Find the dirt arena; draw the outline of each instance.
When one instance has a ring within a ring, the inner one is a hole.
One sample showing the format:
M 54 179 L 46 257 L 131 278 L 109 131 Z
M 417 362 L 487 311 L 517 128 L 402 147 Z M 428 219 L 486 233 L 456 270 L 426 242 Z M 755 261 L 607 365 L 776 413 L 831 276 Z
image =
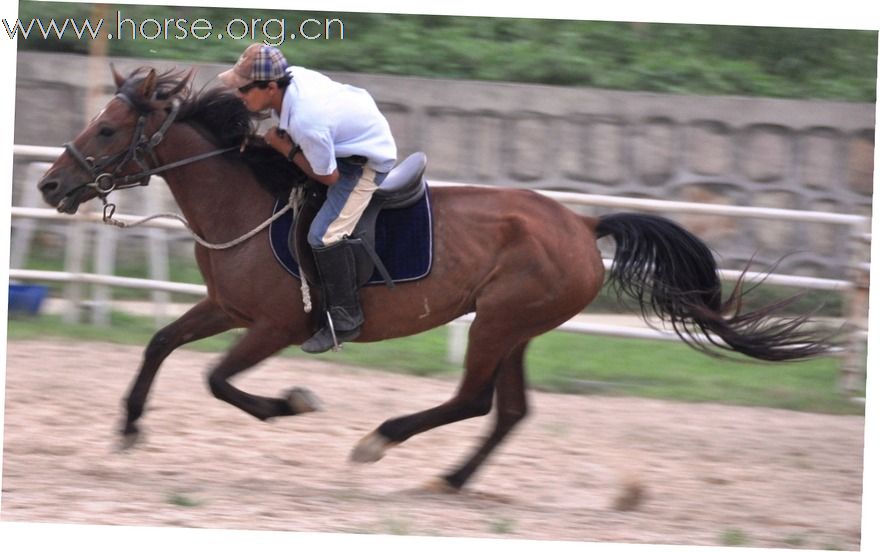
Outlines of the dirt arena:
M 203 378 L 215 355 L 178 350 L 161 370 L 141 426 L 146 440 L 128 453 L 115 452 L 122 399 L 139 363 L 141 348 L 110 345 L 15 341 L 8 343 L 1 520 L 19 521 L 441 536 L 827 549 L 858 549 L 860 540 L 863 417 L 807 414 L 768 409 L 672 403 L 642 399 L 531 393 L 531 414 L 460 495 L 442 495 L 420 491 L 420 486 L 460 460 L 485 430 L 489 419 L 471 420 L 428 432 L 394 449 L 376 465 L 351 465 L 346 458 L 357 440 L 387 418 L 427 408 L 450 397 L 456 381 L 401 376 L 307 360 L 273 359 L 235 381 L 246 391 L 274 396 L 292 385 L 308 387 L 323 401 L 323 412 L 262 423 L 212 397 Z

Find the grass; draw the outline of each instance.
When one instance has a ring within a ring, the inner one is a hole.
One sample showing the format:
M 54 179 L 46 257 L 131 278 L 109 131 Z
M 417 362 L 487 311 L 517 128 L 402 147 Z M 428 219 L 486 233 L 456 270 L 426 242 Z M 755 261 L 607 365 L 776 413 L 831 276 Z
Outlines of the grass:
M 489 521 L 489 528 L 492 533 L 499 534 L 511 534 L 515 529 L 515 521 L 505 517 L 494 518 Z
M 794 534 L 785 538 L 783 541 L 786 547 L 793 548 L 802 548 L 806 546 L 807 540 L 805 536 L 800 534 Z
M 408 522 L 395 516 L 388 517 L 384 517 L 381 523 L 383 528 L 378 532 L 385 534 L 400 536 L 405 536 L 411 534 L 410 526 Z
M 528 350 L 527 357 L 529 383 L 532 388 L 567 393 L 598 393 L 694 402 L 709 402 L 838 414 L 864 414 L 864 405 L 854 403 L 836 391 L 840 363 L 835 357 L 789 364 L 722 361 L 696 352 L 682 344 L 590 336 L 554 332 L 537 338 Z M 292 346 L 282 352 L 283 356 L 318 359 L 422 376 L 457 378 L 462 368 L 446 360 L 446 328 L 439 328 L 416 336 L 368 344 L 348 343 L 342 352 L 313 357 Z M 154 332 L 152 319 L 114 312 L 110 327 L 65 324 L 56 316 L 50 315 L 28 318 L 11 318 L 8 325 L 8 340 L 57 338 L 78 341 L 101 341 L 145 347 Z M 217 352 L 227 349 L 241 332 L 233 331 L 189 345 L 190 350 Z
M 747 545 L 748 541 L 747 535 L 741 529 L 733 529 L 724 532 L 721 536 L 721 544 L 728 547 L 739 546 L 743 546 Z
M 177 493 L 171 493 L 166 497 L 166 501 L 170 504 L 177 506 L 188 508 L 192 508 L 200 506 L 202 502 L 191 498 L 183 494 Z

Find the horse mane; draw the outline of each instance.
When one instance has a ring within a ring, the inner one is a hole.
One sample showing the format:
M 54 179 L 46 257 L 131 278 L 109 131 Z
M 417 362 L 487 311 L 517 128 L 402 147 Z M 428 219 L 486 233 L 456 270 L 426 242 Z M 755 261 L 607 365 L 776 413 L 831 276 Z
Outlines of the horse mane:
M 136 92 L 151 69 L 143 66 L 131 72 L 117 92 L 127 97 L 137 111 L 147 114 L 157 108 L 157 101 L 164 103 L 176 97 L 181 102 L 176 121 L 190 124 L 219 148 L 223 148 L 246 144 L 244 151 L 234 150 L 225 154 L 226 158 L 237 160 L 246 164 L 262 187 L 274 196 L 286 200 L 293 186 L 302 186 L 307 180 L 307 176 L 293 163 L 268 145 L 256 132 L 261 115 L 249 112 L 241 100 L 227 88 L 217 86 L 196 91 L 184 84 L 187 77 L 184 71 L 170 70 L 157 74 L 156 91 L 153 100 Z

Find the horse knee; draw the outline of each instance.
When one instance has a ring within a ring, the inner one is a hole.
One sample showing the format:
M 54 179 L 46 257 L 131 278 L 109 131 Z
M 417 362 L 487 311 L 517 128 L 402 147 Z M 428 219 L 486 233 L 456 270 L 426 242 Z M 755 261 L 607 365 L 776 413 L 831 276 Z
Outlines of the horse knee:
M 475 417 L 484 416 L 490 413 L 493 405 L 493 395 L 491 391 L 482 393 L 474 399 L 467 402 L 463 408 L 465 410 L 467 417 Z
M 164 355 L 168 349 L 171 342 L 169 333 L 166 329 L 162 329 L 153 336 L 146 348 L 144 352 L 145 358 L 152 358 Z
M 526 407 L 517 407 L 515 408 L 500 408 L 498 409 L 495 433 L 502 436 L 507 434 L 509 432 L 521 421 L 526 417 L 528 413 Z
M 481 398 L 478 402 L 476 406 L 478 410 L 477 411 L 479 416 L 483 416 L 489 414 L 492 408 L 493 402 L 491 395 L 486 398 Z
M 213 371 L 208 377 L 208 385 L 214 397 L 222 400 L 227 396 L 226 390 L 229 384 L 227 383 L 226 378 Z

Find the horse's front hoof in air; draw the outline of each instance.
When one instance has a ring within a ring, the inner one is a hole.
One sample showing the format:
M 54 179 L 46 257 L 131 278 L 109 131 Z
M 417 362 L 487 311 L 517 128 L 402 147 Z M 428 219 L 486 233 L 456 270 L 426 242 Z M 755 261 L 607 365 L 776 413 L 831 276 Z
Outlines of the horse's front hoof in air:
M 350 460 L 354 462 L 363 463 L 370 463 L 378 461 L 384 456 L 384 452 L 393 446 L 390 440 L 382 436 L 378 432 L 374 431 L 360 440 L 350 454 Z
M 321 410 L 321 404 L 316 395 L 307 389 L 300 387 L 294 387 L 288 391 L 285 398 L 292 411 L 296 414 L 300 414 L 317 411 Z

